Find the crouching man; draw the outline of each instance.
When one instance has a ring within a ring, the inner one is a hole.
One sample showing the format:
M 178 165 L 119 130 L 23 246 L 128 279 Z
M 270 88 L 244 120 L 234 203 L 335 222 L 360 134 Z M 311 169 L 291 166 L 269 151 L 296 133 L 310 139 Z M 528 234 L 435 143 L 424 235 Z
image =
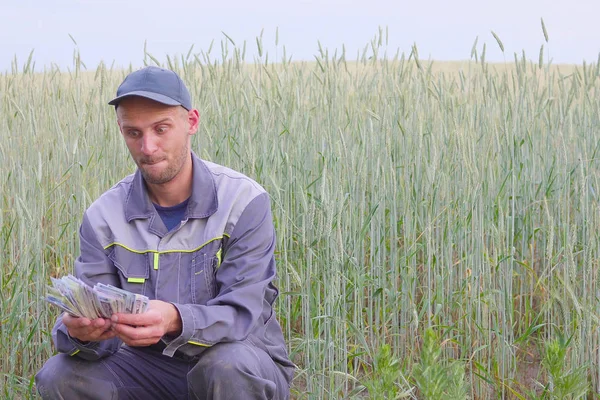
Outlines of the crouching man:
M 279 293 L 272 282 L 276 275 L 274 256 L 275 239 L 269 197 L 263 188 L 251 179 L 230 169 L 198 158 L 191 150 L 191 138 L 199 126 L 199 112 L 193 108 L 188 90 L 176 72 L 155 67 L 148 67 L 129 74 L 118 88 L 117 97 L 108 103 L 115 106 L 118 126 L 137 168 L 134 174 L 125 178 L 98 198 L 85 212 L 80 229 L 80 254 L 75 263 L 75 275 L 91 286 L 101 281 L 151 298 L 148 311 L 142 314 L 114 314 L 111 319 L 90 320 L 63 314 L 56 322 L 52 335 L 59 354 L 50 358 L 35 377 L 36 386 L 43 399 L 287 399 L 294 368 L 288 357 L 281 329 L 272 307 Z

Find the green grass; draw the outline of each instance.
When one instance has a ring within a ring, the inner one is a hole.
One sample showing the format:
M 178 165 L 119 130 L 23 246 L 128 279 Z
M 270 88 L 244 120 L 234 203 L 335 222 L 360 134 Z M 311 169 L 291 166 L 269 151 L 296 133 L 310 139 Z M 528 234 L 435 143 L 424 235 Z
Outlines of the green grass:
M 600 139 L 600 65 L 568 67 L 526 62 L 519 57 L 501 66 L 472 61 L 446 69 L 436 63 L 386 56 L 376 40 L 355 63 L 323 50 L 313 63 L 270 62 L 264 53 L 254 64 L 243 64 L 241 50 L 224 41 L 222 58 L 203 53 L 167 62 L 187 81 L 201 116 L 201 126 L 192 147 L 202 157 L 235 168 L 261 182 L 271 194 L 278 238 L 277 255 L 281 295 L 277 308 L 292 357 L 299 367 L 293 390 L 295 399 L 352 398 L 390 398 L 399 394 L 421 399 L 435 383 L 428 379 L 426 350 L 438 347 L 434 364 L 472 398 L 550 398 L 558 380 L 572 379 L 592 397 L 600 385 L 599 364 L 598 274 L 600 262 L 599 149 Z M 50 330 L 57 313 L 41 300 L 48 277 L 70 273 L 78 252 L 77 231 L 83 211 L 96 197 L 134 169 L 116 126 L 114 111 L 106 104 L 127 72 L 101 67 L 86 73 L 77 58 L 71 72 L 32 73 L 30 67 L 0 77 L 0 305 L 0 398 L 29 398 L 33 374 L 52 353 Z M 575 370 L 586 385 L 572 377 Z

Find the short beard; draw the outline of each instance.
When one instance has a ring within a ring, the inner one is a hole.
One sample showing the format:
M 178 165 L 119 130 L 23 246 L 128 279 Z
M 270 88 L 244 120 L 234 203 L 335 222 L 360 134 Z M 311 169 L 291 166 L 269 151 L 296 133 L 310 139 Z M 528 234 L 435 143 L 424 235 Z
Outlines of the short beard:
M 150 184 L 159 185 L 167 183 L 174 179 L 179 173 L 182 169 L 186 161 L 186 157 L 190 157 L 190 152 L 188 143 L 186 144 L 177 158 L 173 161 L 174 163 L 169 165 L 165 170 L 161 172 L 159 176 L 153 176 L 149 174 L 138 164 L 138 167 L 142 175 L 146 182 Z

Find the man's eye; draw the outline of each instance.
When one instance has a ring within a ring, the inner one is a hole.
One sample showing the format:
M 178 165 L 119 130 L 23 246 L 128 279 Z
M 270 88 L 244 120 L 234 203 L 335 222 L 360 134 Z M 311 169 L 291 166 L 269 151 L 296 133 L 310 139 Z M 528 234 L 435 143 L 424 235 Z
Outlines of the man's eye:
M 139 131 L 131 130 L 133 131 L 128 131 L 127 134 L 129 137 L 135 138 L 139 136 Z
M 161 126 L 157 128 L 157 132 L 160 133 L 165 133 L 167 131 L 167 127 L 163 126 Z

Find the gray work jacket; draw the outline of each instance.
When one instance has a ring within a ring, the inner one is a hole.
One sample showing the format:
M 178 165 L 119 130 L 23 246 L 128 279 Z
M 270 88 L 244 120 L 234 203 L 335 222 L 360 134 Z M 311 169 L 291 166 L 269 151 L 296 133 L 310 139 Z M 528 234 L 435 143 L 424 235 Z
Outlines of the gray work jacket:
M 168 232 L 147 194 L 140 170 L 121 181 L 98 198 L 85 212 L 80 229 L 80 255 L 75 263 L 75 275 L 92 286 L 97 282 L 109 284 L 156 299 L 172 303 L 178 309 L 182 322 L 182 332 L 178 337 L 162 337 L 163 354 L 173 356 L 196 357 L 215 343 L 246 340 L 263 349 L 291 376 L 293 365 L 289 360 L 282 332 L 272 306 L 279 292 L 272 282 L 276 275 L 274 256 L 275 236 L 268 193 L 258 184 L 247 177 L 228 168 L 202 160 L 192 153 L 193 167 L 193 188 L 183 220 L 179 226 Z M 69 336 L 59 317 L 53 331 L 53 338 L 58 351 L 91 360 L 104 357 L 116 352 L 122 343 L 118 338 L 84 344 Z

